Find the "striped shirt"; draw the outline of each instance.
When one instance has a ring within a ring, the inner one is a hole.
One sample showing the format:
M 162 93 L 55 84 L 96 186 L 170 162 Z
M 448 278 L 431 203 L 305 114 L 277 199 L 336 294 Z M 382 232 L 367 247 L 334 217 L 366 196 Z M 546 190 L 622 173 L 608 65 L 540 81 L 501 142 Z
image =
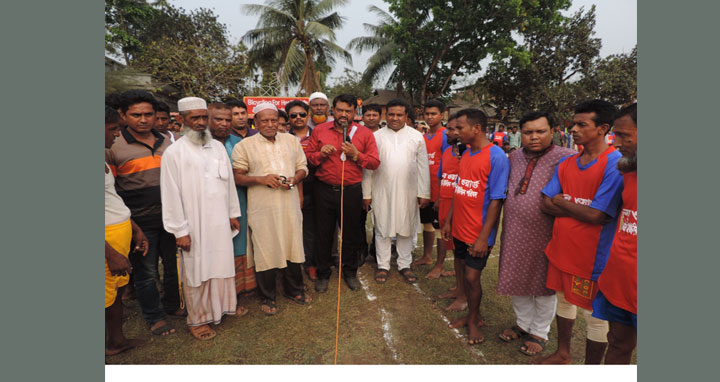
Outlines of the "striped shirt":
M 156 139 L 155 144 L 151 147 L 135 139 L 125 126 L 110 149 L 106 150 L 106 161 L 115 175 L 115 184 L 118 194 L 130 209 L 132 219 L 144 230 L 155 230 L 163 228 L 160 190 L 160 171 L 161 157 L 171 142 L 154 129 L 150 130 Z

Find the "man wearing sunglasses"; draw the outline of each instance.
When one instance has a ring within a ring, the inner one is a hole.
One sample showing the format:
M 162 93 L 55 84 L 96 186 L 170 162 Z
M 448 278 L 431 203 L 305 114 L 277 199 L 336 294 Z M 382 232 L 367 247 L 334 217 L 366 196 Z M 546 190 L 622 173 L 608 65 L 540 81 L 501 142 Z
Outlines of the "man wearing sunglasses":
M 305 270 L 309 278 L 313 281 L 317 280 L 317 266 L 314 253 L 315 249 L 315 235 L 314 212 L 313 187 L 315 179 L 315 168 L 312 164 L 308 162 L 309 174 L 299 185 L 301 196 L 301 209 L 303 217 L 303 240 L 305 256 Z M 308 124 L 310 107 L 304 102 L 299 100 L 295 100 L 290 102 L 285 106 L 285 110 L 288 114 L 290 126 L 290 133 L 298 137 L 304 151 L 306 152 L 310 136 L 313 130 Z

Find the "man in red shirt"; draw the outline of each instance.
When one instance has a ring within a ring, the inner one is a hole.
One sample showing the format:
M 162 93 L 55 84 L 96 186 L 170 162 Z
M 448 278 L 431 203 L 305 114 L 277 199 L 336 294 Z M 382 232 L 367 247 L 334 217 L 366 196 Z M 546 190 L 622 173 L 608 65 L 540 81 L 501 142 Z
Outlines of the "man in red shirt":
M 609 322 L 608 349 L 605 358 L 605 364 L 629 364 L 637 342 L 637 149 L 637 103 L 622 108 L 615 119 L 614 126 L 615 137 L 614 146 L 624 155 L 618 162 L 618 168 L 623 175 L 622 212 L 618 220 L 618 227 L 610 251 L 610 255 L 606 266 L 598 280 L 599 291 L 593 303 L 593 316 Z
M 597 292 L 597 280 L 607 261 L 616 226 L 616 218 L 620 207 L 622 186 L 622 178 L 616 166 L 621 154 L 605 143 L 605 136 L 612 125 L 616 109 L 611 103 L 601 100 L 590 100 L 582 103 L 576 107 L 571 131 L 574 141 L 584 146 L 583 152 L 561 159 L 553 177 L 543 190 L 542 211 L 555 217 L 551 239 L 545 250 L 549 262 L 546 286 L 556 291 L 557 307 L 558 348 L 557 352 L 539 361 L 545 364 L 571 364 L 570 345 L 578 307 L 583 309 L 586 323 L 586 364 L 600 364 L 607 345 L 607 322 L 591 316 L 593 300 Z
M 456 114 L 452 114 L 448 120 L 446 131 L 447 141 L 448 145 L 443 152 L 439 169 L 437 174 L 431 174 L 431 176 L 437 175 L 439 179 L 439 197 L 434 207 L 438 215 L 439 226 L 443 227 L 447 219 L 455 188 L 458 174 L 458 169 L 460 158 L 466 148 L 466 145 L 459 143 L 458 132 L 456 125 L 457 119 Z M 448 311 L 461 311 L 467 309 L 467 299 L 464 290 L 464 268 L 465 264 L 464 260 L 454 255 L 454 271 L 442 274 L 449 276 L 454 274 L 456 278 L 456 287 L 439 296 L 439 298 L 456 299 L 449 306 L 445 308 Z M 445 240 L 441 238 L 443 246 L 438 245 L 438 259 L 445 258 L 446 250 L 454 250 L 453 240 Z
M 430 100 L 424 104 L 424 117 L 429 127 L 428 133 L 423 134 L 427 151 L 431 178 L 431 204 L 424 208 L 420 208 L 420 221 L 423 226 L 423 239 L 424 255 L 412 265 L 432 264 L 432 254 L 435 237 L 435 229 L 440 229 L 437 213 L 432 204 L 437 203 L 439 192 L 439 179 L 436 175 L 438 171 L 442 154 L 447 145 L 447 137 L 442 122 L 443 116 L 446 109 L 445 104 L 438 100 Z M 436 279 L 441 276 L 445 257 L 445 245 L 443 239 L 437 238 L 438 257 L 435 265 L 425 277 L 429 279 Z
M 468 344 L 472 345 L 484 342 L 485 338 L 479 327 L 481 325 L 479 310 L 482 296 L 481 273 L 484 268 L 497 235 L 497 229 L 502 203 L 506 196 L 508 175 L 510 168 L 507 156 L 501 149 L 488 141 L 486 135 L 487 117 L 480 109 L 465 109 L 458 112 L 457 125 L 461 142 L 470 146 L 462 155 L 458 168 L 458 174 L 452 202 L 447 220 L 442 230 L 443 238 L 447 240 L 454 239 L 455 257 L 465 258 L 464 281 L 465 291 L 467 295 L 469 313 L 467 317 L 453 324 L 462 325 L 462 320 L 468 328 Z
M 314 128 L 305 152 L 309 162 L 316 167 L 316 183 L 314 187 L 316 235 L 316 243 L 317 281 L 314 288 L 319 294 L 327 291 L 329 278 L 332 272 L 330 268 L 332 264 L 331 251 L 336 225 L 342 224 L 342 274 L 349 287 L 353 290 L 358 290 L 361 286 L 356 276 L 361 257 L 367 254 L 362 252 L 366 247 L 365 227 L 362 218 L 363 207 L 361 182 L 363 169 L 375 170 L 379 165 L 378 152 L 373 133 L 367 128 L 353 122 L 357 106 L 357 97 L 347 94 L 342 94 L 333 99 L 333 110 L 334 120 L 319 125 Z M 342 209 L 340 203 L 341 191 L 345 193 Z M 341 223 L 341 209 L 343 219 Z
M 502 147 L 504 142 L 506 142 L 508 138 L 504 125 L 499 125 L 498 131 L 494 132 L 492 135 L 492 143 L 496 145 Z

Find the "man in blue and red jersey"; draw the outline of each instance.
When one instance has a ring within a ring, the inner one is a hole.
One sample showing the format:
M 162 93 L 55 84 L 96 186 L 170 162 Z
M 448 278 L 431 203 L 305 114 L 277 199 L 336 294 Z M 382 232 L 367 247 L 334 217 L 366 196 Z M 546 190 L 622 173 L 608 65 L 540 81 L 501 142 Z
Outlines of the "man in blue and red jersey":
M 618 227 L 610 251 L 610 255 L 605 268 L 598 280 L 599 291 L 593 303 L 593 316 L 609 321 L 608 348 L 605 358 L 605 364 L 629 364 L 637 342 L 637 141 L 637 103 L 624 107 L 618 114 L 614 121 L 615 147 L 623 156 L 618 162 L 618 168 L 623 175 L 622 212 L 618 220 Z
M 334 120 L 316 126 L 311 134 L 309 143 L 305 151 L 308 161 L 316 167 L 314 191 L 316 234 L 316 245 L 317 281 L 314 288 L 319 294 L 327 291 L 332 262 L 331 251 L 336 225 L 340 225 L 341 211 L 340 200 L 341 190 L 344 186 L 342 252 L 342 274 L 349 287 L 353 290 L 359 290 L 361 286 L 356 276 L 361 256 L 365 256 L 366 244 L 364 224 L 362 217 L 363 206 L 361 181 L 363 168 L 373 170 L 379 166 L 378 149 L 372 132 L 367 128 L 353 122 L 357 106 L 357 97 L 347 94 L 342 94 L 334 98 L 333 103 Z M 347 130 L 347 136 L 343 136 L 343 130 Z
M 458 115 L 454 114 L 449 117 L 446 129 L 447 142 L 448 146 L 443 152 L 439 169 L 437 175 L 439 179 L 439 197 L 433 208 L 437 209 L 439 225 L 442 228 L 447 220 L 449 210 L 452 202 L 458 174 L 458 169 L 460 158 L 467 146 L 460 143 L 456 124 Z M 464 268 L 465 264 L 464 260 L 454 256 L 454 272 L 442 273 L 450 277 L 454 273 L 456 280 L 455 288 L 439 296 L 441 298 L 456 299 L 449 306 L 445 308 L 448 311 L 461 311 L 467 309 L 467 300 L 464 289 Z M 455 249 L 452 240 L 444 240 L 441 236 L 442 246 L 438 245 L 438 262 L 440 262 L 440 258 L 445 259 L 446 251 Z
M 577 307 L 583 308 L 587 329 L 585 364 L 600 364 L 607 345 L 607 322 L 591 316 L 592 302 L 597 292 L 597 279 L 605 266 L 614 234 L 622 187 L 622 178 L 617 168 L 617 161 L 622 155 L 605 142 L 605 136 L 612 126 L 614 116 L 617 111 L 613 105 L 604 100 L 590 100 L 576 106 L 571 133 L 575 142 L 585 149 L 580 153 L 564 158 L 560 161 L 553 177 L 543 190 L 542 211 L 555 217 L 552 237 L 545 250 L 549 261 L 546 287 L 556 291 L 557 302 L 558 351 L 538 362 L 546 364 L 571 364 L 570 347 L 572 329 L 577 313 Z
M 492 143 L 500 147 L 502 147 L 505 142 L 507 142 L 508 138 L 504 125 L 499 125 L 498 131 L 494 132 L 492 135 Z
M 466 324 L 468 328 L 468 344 L 472 345 L 482 343 L 485 338 L 479 327 L 480 321 L 479 310 L 482 296 L 481 275 L 497 236 L 497 229 L 502 203 L 506 196 L 509 168 L 509 161 L 503 150 L 486 139 L 487 116 L 479 109 L 465 109 L 458 112 L 457 124 L 460 140 L 470 147 L 463 153 L 458 166 L 458 176 L 448 217 L 442 231 L 444 239 L 449 240 L 452 236 L 455 248 L 455 256 L 465 260 L 464 286 L 468 301 L 469 316 L 452 323 L 458 325 Z
M 439 178 L 436 177 L 440 165 L 440 161 L 443 151 L 447 147 L 447 137 L 445 133 L 445 129 L 442 124 L 443 115 L 446 109 L 445 104 L 438 100 L 430 100 L 425 103 L 424 108 L 424 118 L 429 127 L 428 132 L 424 134 L 424 138 L 428 156 L 428 160 L 431 178 L 431 204 L 424 208 L 420 208 L 420 221 L 423 226 L 423 243 L 424 249 L 423 256 L 414 263 L 413 266 L 427 264 L 432 264 L 432 254 L 435 238 L 435 230 L 440 228 L 438 221 L 437 211 L 432 205 L 437 202 L 439 193 Z M 435 279 L 439 278 L 442 272 L 444 259 L 444 254 L 442 259 L 438 258 L 434 266 L 426 276 L 429 279 Z M 444 245 L 443 240 L 439 237 L 437 241 L 438 251 L 438 255 L 441 251 L 444 253 L 446 249 L 439 247 Z

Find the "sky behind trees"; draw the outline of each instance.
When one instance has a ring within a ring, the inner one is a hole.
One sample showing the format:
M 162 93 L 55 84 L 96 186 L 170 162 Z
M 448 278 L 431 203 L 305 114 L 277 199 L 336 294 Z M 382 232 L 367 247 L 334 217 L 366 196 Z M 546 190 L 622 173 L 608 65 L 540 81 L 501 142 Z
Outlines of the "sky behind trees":
M 602 39 L 601 58 L 613 54 L 629 53 L 637 43 L 637 0 L 573 0 L 573 5 L 564 14 L 568 17 L 581 7 L 587 9 L 592 5 L 596 5 L 596 37 Z M 264 4 L 263 0 L 246 1 L 222 0 L 170 0 L 170 4 L 190 10 L 201 7 L 212 9 L 219 17 L 219 21 L 227 26 L 231 38 L 231 42 L 236 43 L 249 30 L 255 28 L 257 21 L 257 16 L 245 16 L 241 9 L 243 4 Z M 374 5 L 388 12 L 388 4 L 380 0 L 367 0 L 365 1 L 352 1 L 346 6 L 337 9 L 338 13 L 347 18 L 344 26 L 337 34 L 337 44 L 345 48 L 350 40 L 356 37 L 367 35 L 362 23 L 377 24 L 377 17 L 367 11 L 368 6 Z M 370 53 L 360 54 L 351 50 L 353 57 L 352 69 L 362 73 Z M 332 84 L 334 78 L 342 76 L 344 68 L 349 66 L 345 63 L 338 60 L 338 64 L 334 69 L 327 84 Z M 380 86 L 385 83 L 386 76 L 381 77 Z

